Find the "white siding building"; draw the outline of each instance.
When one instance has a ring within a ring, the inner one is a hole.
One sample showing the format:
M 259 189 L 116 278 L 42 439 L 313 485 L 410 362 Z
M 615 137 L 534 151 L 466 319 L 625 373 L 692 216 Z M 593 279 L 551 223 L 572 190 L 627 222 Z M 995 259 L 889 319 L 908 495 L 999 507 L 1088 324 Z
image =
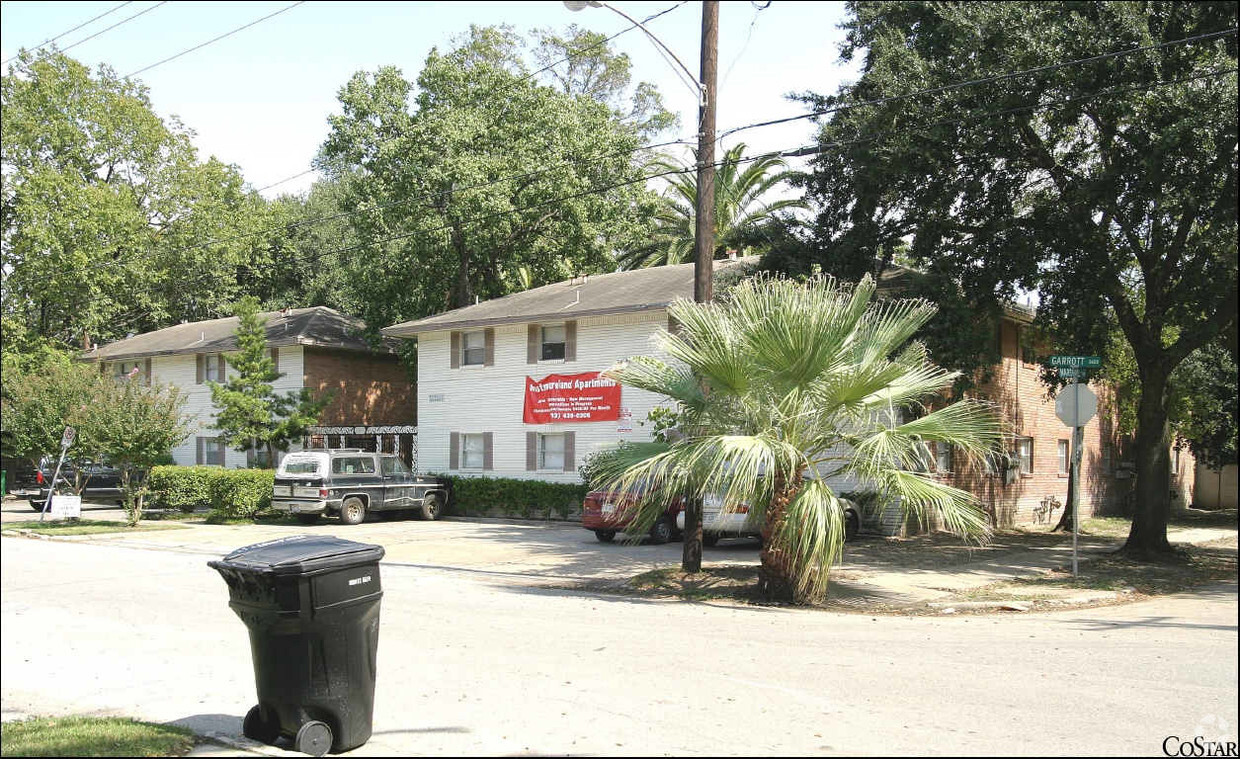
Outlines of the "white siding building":
M 605 421 L 550 420 L 545 423 L 527 423 L 525 413 L 527 386 L 551 375 L 594 375 L 631 356 L 655 353 L 654 335 L 669 326 L 667 306 L 677 298 L 693 298 L 693 264 L 687 264 L 581 277 L 384 329 L 385 335 L 418 339 L 418 470 L 425 473 L 541 479 L 558 482 L 580 482 L 577 469 L 589 453 L 622 440 L 647 441 L 652 433 L 646 417 L 663 399 L 645 391 L 621 386 L 617 410 L 609 411 L 610 401 L 594 401 L 592 407 Z M 719 260 L 717 270 L 739 263 Z

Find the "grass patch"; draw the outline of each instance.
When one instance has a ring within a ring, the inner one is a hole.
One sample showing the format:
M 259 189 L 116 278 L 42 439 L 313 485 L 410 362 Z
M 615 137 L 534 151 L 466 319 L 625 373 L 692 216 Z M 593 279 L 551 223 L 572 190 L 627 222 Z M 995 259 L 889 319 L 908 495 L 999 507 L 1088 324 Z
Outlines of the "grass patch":
M 0 735 L 3 756 L 58 757 L 74 756 L 89 757 L 146 757 L 183 756 L 198 742 L 193 732 L 180 727 L 142 722 L 126 718 L 64 717 L 60 718 L 38 718 L 4 723 Z
M 27 531 L 42 535 L 57 535 L 62 536 L 178 529 L 185 529 L 183 525 L 171 524 L 151 524 L 141 523 L 135 527 L 128 527 L 124 522 L 103 520 L 80 519 L 76 520 L 39 521 L 32 520 L 4 523 L 3 532 Z
M 1131 519 L 1124 517 L 1089 517 L 1081 520 L 1081 534 L 1099 537 L 1107 537 L 1119 539 L 1126 539 L 1131 531 Z M 1071 535 L 1070 530 L 1064 534 Z

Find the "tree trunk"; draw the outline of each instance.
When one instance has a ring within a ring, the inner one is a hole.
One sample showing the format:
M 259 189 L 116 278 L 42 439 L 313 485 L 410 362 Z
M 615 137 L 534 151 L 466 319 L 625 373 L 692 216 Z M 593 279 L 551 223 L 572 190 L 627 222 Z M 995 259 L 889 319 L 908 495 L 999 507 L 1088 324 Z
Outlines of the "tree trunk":
M 1167 527 L 1170 510 L 1169 489 L 1170 485 L 1169 432 L 1167 405 L 1167 375 L 1151 372 L 1142 378 L 1141 397 L 1138 408 L 1137 434 L 1134 443 L 1134 460 L 1136 465 L 1135 506 L 1130 534 L 1122 551 L 1135 558 L 1147 559 L 1164 556 L 1172 551 L 1167 535 Z
M 685 508 L 685 526 L 683 536 L 682 571 L 692 573 L 701 572 L 703 545 L 702 516 L 702 500 L 691 495 L 686 497 Z
M 470 281 L 470 271 L 471 257 L 465 242 L 463 234 L 459 227 L 454 225 L 451 232 L 451 243 L 458 259 L 458 268 L 455 286 L 453 290 L 454 307 L 459 308 L 473 305 L 473 293 Z
M 774 495 L 766 512 L 762 530 L 763 545 L 760 554 L 761 565 L 759 575 L 758 590 L 763 600 L 791 603 L 799 602 L 795 592 L 796 582 L 795 571 L 789 556 L 774 538 L 778 535 L 787 516 L 787 507 L 800 488 L 799 475 L 789 482 L 783 475 L 777 475 L 774 481 Z

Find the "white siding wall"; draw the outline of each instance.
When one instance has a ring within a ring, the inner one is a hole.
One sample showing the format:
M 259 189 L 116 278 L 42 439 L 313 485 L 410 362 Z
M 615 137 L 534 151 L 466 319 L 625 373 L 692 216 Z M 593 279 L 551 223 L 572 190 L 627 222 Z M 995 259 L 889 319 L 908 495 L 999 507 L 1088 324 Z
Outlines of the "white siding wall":
M 529 425 L 522 422 L 526 376 L 538 379 L 552 373 L 573 374 L 605 370 L 618 360 L 656 352 L 651 337 L 668 323 L 665 310 L 653 312 L 577 319 L 577 361 L 546 361 L 527 365 L 527 324 L 496 325 L 494 366 L 450 368 L 450 331 L 419 334 L 418 361 L 418 468 L 420 472 L 538 479 L 561 482 L 580 482 L 576 469 L 590 452 L 622 440 L 649 441 L 651 428 L 643 425 L 650 410 L 659 404 L 660 396 L 627 387 L 621 389 L 621 407 L 632 412 L 632 433 L 618 433 L 617 422 L 574 423 Z M 554 433 L 575 432 L 574 471 L 526 471 L 526 432 Z M 449 439 L 452 431 L 463 433 L 493 432 L 493 470 L 449 470 Z
M 183 391 L 186 397 L 185 411 L 191 418 L 189 436 L 183 444 L 173 450 L 174 461 L 181 465 L 194 465 L 197 459 L 196 436 L 214 437 L 220 433 L 210 428 L 217 413 L 211 401 L 210 387 L 206 384 L 198 384 L 196 358 L 194 354 L 170 356 L 157 356 L 152 359 L 152 376 L 156 382 L 175 385 Z M 299 346 L 285 346 L 278 349 L 278 370 L 285 375 L 272 384 L 277 394 L 300 389 L 304 382 L 303 360 L 303 349 Z M 246 454 L 227 448 L 225 455 L 225 466 L 231 468 L 246 467 Z M 230 376 L 232 371 L 228 367 L 227 371 Z

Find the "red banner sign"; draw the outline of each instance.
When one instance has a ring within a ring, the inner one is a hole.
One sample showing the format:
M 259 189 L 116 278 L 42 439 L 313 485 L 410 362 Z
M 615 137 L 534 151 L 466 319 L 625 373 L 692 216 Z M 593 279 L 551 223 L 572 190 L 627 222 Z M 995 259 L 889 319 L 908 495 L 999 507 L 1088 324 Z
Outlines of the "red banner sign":
M 527 376 L 523 420 L 526 424 L 615 421 L 619 419 L 621 387 L 617 381 L 601 376 L 600 371 L 570 375 L 549 375 L 539 380 Z

